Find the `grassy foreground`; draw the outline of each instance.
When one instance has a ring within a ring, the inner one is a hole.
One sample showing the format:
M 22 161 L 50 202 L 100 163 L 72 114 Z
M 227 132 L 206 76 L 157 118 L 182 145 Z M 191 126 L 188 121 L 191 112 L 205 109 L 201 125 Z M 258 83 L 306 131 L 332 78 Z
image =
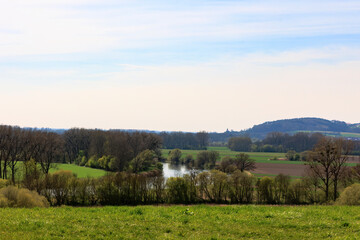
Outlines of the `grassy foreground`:
M 360 235 L 360 207 L 323 206 L 215 206 L 197 205 L 199 206 L 154 206 L 120 207 L 76 208 L 68 207 L 40 209 L 0 209 L 0 239 L 239 239 L 244 238 L 253 239 L 357 239 Z

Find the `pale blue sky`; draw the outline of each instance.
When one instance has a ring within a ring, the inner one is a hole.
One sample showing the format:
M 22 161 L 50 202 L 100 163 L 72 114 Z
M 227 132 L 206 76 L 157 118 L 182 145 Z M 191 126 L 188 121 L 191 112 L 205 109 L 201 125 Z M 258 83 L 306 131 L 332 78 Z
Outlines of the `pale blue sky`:
M 5 112 L 1 118 L 0 123 L 24 126 L 53 127 L 123 128 L 195 131 L 223 131 L 227 128 L 240 130 L 265 121 L 296 117 L 320 117 L 360 123 L 360 114 L 356 109 L 359 101 L 358 92 L 360 88 L 360 1 L 164 1 L 36 0 L 0 1 L 0 106 Z

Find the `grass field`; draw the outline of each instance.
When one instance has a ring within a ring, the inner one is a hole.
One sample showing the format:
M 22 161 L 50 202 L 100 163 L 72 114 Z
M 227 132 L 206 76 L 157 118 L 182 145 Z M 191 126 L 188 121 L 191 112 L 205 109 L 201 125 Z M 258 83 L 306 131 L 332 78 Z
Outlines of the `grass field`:
M 258 152 L 246 152 L 246 154 L 250 155 L 251 158 L 260 163 L 262 162 L 267 163 L 276 163 L 297 164 L 303 164 L 302 162 L 296 161 L 273 160 L 269 160 L 275 158 L 273 157 L 281 158 L 285 158 L 285 153 L 278 153 Z M 208 147 L 208 150 L 211 150 L 218 151 L 222 159 L 225 156 L 229 156 L 233 157 L 241 152 L 231 151 L 229 148 L 225 147 Z M 182 156 L 187 156 L 185 155 L 190 154 L 194 156 L 192 157 L 196 157 L 197 153 L 201 151 L 202 150 L 181 150 L 182 152 Z M 162 154 L 166 159 L 170 150 L 168 149 L 162 149 Z
M 12 209 L 8 208 L 0 209 L 0 215 L 2 219 L 0 223 L 0 239 L 132 239 L 262 239 L 357 239 L 360 235 L 360 207 L 320 206 L 214 206 L 198 205 L 196 206 L 150 206 L 77 208 L 67 207 L 40 209 Z
M 50 169 L 50 173 L 52 173 L 59 170 L 67 170 L 71 171 L 75 174 L 80 178 L 91 177 L 100 177 L 105 175 L 106 173 L 106 171 L 101 169 L 97 169 L 86 167 L 79 166 L 74 164 L 54 164 L 54 166 Z
M 75 174 L 80 178 L 91 177 L 99 177 L 103 176 L 107 173 L 105 170 L 99 169 L 95 169 L 87 167 L 84 167 L 73 164 L 66 164 L 54 163 L 50 170 L 50 174 L 60 170 L 67 170 L 71 171 Z M 16 166 L 17 169 L 16 174 L 16 179 L 18 180 L 22 179 L 23 166 L 23 162 L 19 161 Z M 9 167 L 8 169 L 8 178 L 12 177 L 11 176 L 11 172 Z
M 277 160 L 270 160 L 275 157 L 279 159 L 282 158 L 286 158 L 284 153 L 261 152 L 260 152 L 243 152 L 249 155 L 251 159 L 253 159 L 258 163 L 267 163 L 288 164 L 294 164 L 303 165 L 304 163 L 305 162 L 299 161 Z M 218 151 L 220 155 L 220 158 L 224 158 L 222 157 L 227 156 L 233 157 L 241 152 L 231 151 L 229 148 L 225 147 L 208 147 L 207 151 L 208 150 L 211 150 Z M 182 157 L 184 157 L 188 154 L 191 154 L 195 158 L 198 152 L 199 152 L 203 150 L 181 150 L 182 154 Z M 172 149 L 162 149 L 162 156 L 167 159 L 169 152 Z M 349 163 L 346 165 L 350 166 L 354 166 L 357 164 L 355 163 Z
M 293 134 L 297 132 L 301 132 L 316 133 L 321 133 L 327 136 L 336 137 L 343 137 L 356 138 L 360 138 L 360 133 L 346 132 L 339 132 L 323 131 L 294 131 L 289 133 Z

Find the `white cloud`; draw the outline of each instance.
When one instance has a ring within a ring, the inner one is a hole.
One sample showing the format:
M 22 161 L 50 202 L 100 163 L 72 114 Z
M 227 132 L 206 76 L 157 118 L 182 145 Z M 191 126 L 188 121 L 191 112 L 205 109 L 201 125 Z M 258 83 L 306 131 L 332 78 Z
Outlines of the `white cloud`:
M 297 36 L 308 36 L 326 34 L 360 34 L 360 3 L 352 1 L 341 2 L 335 1 L 303 2 L 291 2 L 287 1 L 273 2 L 238 2 L 207 4 L 177 8 L 163 2 L 164 7 L 159 3 L 154 2 L 152 6 L 145 2 L 137 2 L 125 1 L 121 3 L 114 1 L 33 1 L 6 1 L 0 10 L 0 56 L 9 56 L 85 52 L 92 53 L 107 50 L 137 48 L 145 49 L 157 46 L 169 45 L 175 47 L 180 43 L 188 44 L 192 42 L 246 40 L 266 37 Z

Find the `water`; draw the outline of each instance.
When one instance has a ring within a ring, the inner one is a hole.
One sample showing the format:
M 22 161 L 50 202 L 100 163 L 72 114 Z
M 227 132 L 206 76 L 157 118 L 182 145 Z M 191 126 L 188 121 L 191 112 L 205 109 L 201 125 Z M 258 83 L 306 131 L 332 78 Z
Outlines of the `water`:
M 163 163 L 163 174 L 165 179 L 172 177 L 181 177 L 185 175 L 186 174 L 190 174 L 190 169 L 188 168 L 184 165 L 175 165 L 168 163 Z

